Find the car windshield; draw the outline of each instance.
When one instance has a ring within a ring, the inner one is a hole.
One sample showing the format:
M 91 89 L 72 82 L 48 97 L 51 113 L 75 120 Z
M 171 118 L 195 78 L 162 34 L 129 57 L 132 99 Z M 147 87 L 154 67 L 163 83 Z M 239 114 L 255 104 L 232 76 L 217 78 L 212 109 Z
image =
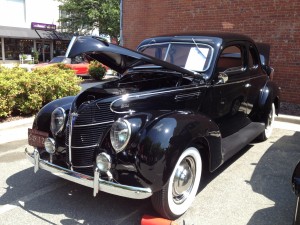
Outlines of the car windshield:
M 66 58 L 64 57 L 55 57 L 48 63 L 63 63 Z
M 162 44 L 153 44 L 141 46 L 138 50 L 143 53 L 159 59 L 181 67 L 190 70 L 200 72 L 206 71 L 209 68 L 211 59 L 212 58 L 213 48 L 207 44 L 199 43 L 166 43 Z

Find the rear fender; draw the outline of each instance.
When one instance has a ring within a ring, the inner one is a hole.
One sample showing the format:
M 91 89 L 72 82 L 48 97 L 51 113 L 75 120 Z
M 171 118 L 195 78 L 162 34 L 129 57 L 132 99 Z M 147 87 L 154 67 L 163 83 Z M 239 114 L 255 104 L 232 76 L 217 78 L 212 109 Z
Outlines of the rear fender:
M 273 82 L 269 80 L 261 90 L 258 102 L 259 110 L 258 114 L 259 113 L 263 115 L 264 115 L 268 114 L 271 108 L 273 102 L 275 105 L 276 114 L 278 115 L 280 106 L 280 95 L 278 86 Z
M 188 146 L 196 146 L 200 143 L 207 142 L 204 144 L 208 147 L 200 150 L 206 151 L 204 155 L 208 156 L 209 166 L 210 170 L 216 169 L 223 161 L 221 150 L 221 136 L 218 126 L 210 119 L 204 115 L 200 114 L 195 114 L 191 112 L 173 112 L 151 121 L 151 123 L 141 130 L 138 143 L 137 142 L 138 149 L 136 157 L 136 167 L 139 173 L 150 183 L 152 190 L 156 191 L 160 190 L 162 186 L 166 184 L 181 154 Z

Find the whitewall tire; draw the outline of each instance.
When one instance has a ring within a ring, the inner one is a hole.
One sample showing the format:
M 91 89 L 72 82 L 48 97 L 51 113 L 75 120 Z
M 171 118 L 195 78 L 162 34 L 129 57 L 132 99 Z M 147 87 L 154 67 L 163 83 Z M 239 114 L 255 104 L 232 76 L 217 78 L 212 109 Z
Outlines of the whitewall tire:
M 193 201 L 197 193 L 200 182 L 202 171 L 202 160 L 199 151 L 193 147 L 189 147 L 181 154 L 167 183 L 162 190 L 153 194 L 152 198 L 152 202 L 154 209 L 164 217 L 171 219 L 175 219 L 182 215 L 189 208 Z
M 269 113 L 266 120 L 265 125 L 265 129 L 263 133 L 262 133 L 258 136 L 258 140 L 263 141 L 264 141 L 271 137 L 273 131 L 275 116 L 275 106 L 273 102 Z

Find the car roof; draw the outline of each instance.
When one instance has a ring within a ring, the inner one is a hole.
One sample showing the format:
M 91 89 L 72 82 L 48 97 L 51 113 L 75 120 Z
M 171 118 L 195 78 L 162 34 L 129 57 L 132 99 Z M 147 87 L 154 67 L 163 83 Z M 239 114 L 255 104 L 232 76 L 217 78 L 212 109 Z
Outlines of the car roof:
M 242 34 L 235 33 L 217 32 L 191 32 L 187 33 L 179 33 L 167 34 L 155 36 L 148 38 L 141 42 L 139 46 L 151 43 L 152 45 L 153 43 L 154 39 L 156 43 L 164 42 L 179 41 L 189 40 L 189 41 L 193 39 L 197 40 L 201 39 L 205 39 L 209 42 L 219 43 L 223 43 L 240 40 L 241 41 L 247 41 L 254 42 L 251 38 L 246 35 Z

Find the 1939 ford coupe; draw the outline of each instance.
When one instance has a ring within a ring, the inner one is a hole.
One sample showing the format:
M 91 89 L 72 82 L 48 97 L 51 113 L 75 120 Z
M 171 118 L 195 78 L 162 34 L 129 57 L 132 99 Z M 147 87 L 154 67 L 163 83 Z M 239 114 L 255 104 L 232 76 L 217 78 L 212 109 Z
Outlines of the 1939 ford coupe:
M 153 37 L 145 40 L 139 45 L 136 52 L 107 42 L 98 37 L 88 36 L 73 37 L 65 57 L 73 57 L 84 53 L 90 59 L 96 60 L 118 72 L 119 79 L 102 83 L 86 90 L 76 96 L 71 96 L 56 100 L 44 106 L 35 117 L 32 129 L 29 129 L 29 144 L 33 146 L 33 152 L 25 151 L 27 157 L 34 165 L 34 170 L 43 169 L 63 178 L 92 188 L 95 196 L 100 191 L 130 198 L 141 199 L 151 197 L 154 209 L 163 216 L 172 219 L 179 217 L 188 209 L 196 195 L 201 179 L 202 171 L 206 169 L 212 172 L 249 143 L 256 138 L 263 141 L 270 137 L 275 114 L 278 114 L 280 103 L 279 89 L 272 80 L 273 69 L 268 65 L 269 52 L 267 48 L 260 48 L 248 37 L 240 34 L 188 34 Z

